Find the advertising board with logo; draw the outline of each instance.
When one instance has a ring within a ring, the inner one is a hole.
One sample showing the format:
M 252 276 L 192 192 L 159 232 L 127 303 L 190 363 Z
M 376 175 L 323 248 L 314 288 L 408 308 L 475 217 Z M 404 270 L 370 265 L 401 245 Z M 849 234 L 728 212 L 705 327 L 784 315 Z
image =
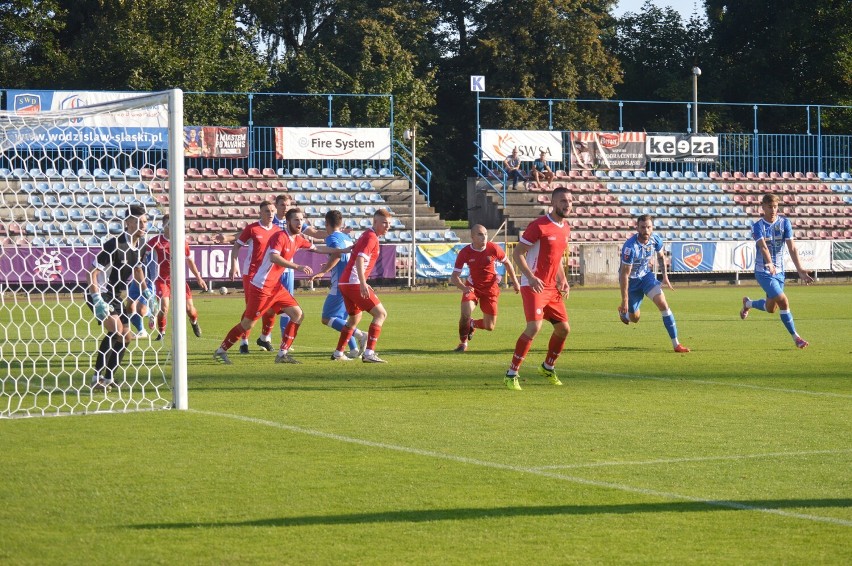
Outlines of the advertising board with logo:
M 646 166 L 645 145 L 646 134 L 642 132 L 570 132 L 570 169 L 575 170 L 644 170 Z
M 517 148 L 520 161 L 532 162 L 537 159 L 542 151 L 546 152 L 546 160 L 559 162 L 563 161 L 562 146 L 562 133 L 554 131 L 500 130 L 481 130 L 481 146 L 483 154 L 483 160 L 501 162 Z
M 275 139 L 276 159 L 311 160 L 325 159 L 388 160 L 391 155 L 390 145 L 391 141 L 389 128 L 301 128 L 275 127 Z
M 719 154 L 719 143 L 717 136 L 686 135 L 682 134 L 660 135 L 648 134 L 645 141 L 645 153 L 649 161 L 658 162 L 683 162 L 712 163 L 718 160 Z
M 672 272 L 735 272 L 740 271 L 753 272 L 756 254 L 754 242 L 746 241 L 735 242 L 670 242 Z M 805 269 L 811 271 L 826 271 L 832 268 L 831 255 L 833 242 L 825 241 L 797 241 L 796 244 L 800 262 Z M 784 266 L 785 270 L 795 272 L 795 266 L 787 253 Z
M 34 143 L 43 147 L 60 149 L 95 144 L 104 147 L 123 148 L 166 149 L 168 141 L 167 137 L 168 115 L 164 104 L 150 107 L 124 110 L 108 114 L 102 114 L 71 120 L 70 125 L 59 127 L 34 128 L 26 136 L 22 136 L 18 145 L 30 145 Z M 75 109 L 143 96 L 151 93 L 141 92 L 124 92 L 8 90 L 5 109 L 21 114 L 28 114 Z

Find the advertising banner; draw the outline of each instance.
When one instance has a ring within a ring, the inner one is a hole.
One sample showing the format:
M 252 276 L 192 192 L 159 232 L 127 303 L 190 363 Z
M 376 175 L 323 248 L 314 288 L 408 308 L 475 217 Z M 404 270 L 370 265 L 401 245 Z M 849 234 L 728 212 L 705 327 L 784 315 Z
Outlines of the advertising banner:
M 468 244 L 437 244 L 420 244 L 416 246 L 417 277 L 437 279 L 449 279 L 452 275 L 456 259 L 460 250 Z M 505 276 L 505 268 L 502 263 L 496 263 L 496 272 L 501 278 Z M 470 271 L 466 265 L 461 272 L 461 277 L 467 277 Z M 505 246 L 500 244 L 501 249 Z
M 276 159 L 312 160 L 337 159 L 388 160 L 391 156 L 391 140 L 389 128 L 301 128 L 275 127 L 275 139 Z
M 756 252 L 754 243 L 749 241 L 738 241 L 734 242 L 670 242 L 672 271 L 683 272 L 727 272 L 740 271 L 753 272 Z M 825 271 L 831 269 L 831 241 L 797 241 L 796 246 L 801 264 L 808 271 Z M 788 255 L 785 260 L 785 271 L 795 271 L 795 267 Z
M 712 163 L 718 160 L 719 154 L 719 146 L 718 137 L 714 136 L 687 135 L 683 134 L 661 135 L 652 135 L 648 134 L 645 141 L 645 152 L 649 160 L 653 162 L 683 162 Z
M 502 162 L 516 147 L 521 161 L 531 162 L 538 158 L 542 150 L 546 153 L 548 161 L 554 161 L 561 162 L 563 158 L 562 149 L 562 133 L 557 131 L 498 130 L 481 130 L 481 146 L 483 153 L 483 160 Z
M 168 115 L 164 104 L 141 108 L 77 119 L 71 125 L 55 128 L 37 129 L 26 136 L 26 142 L 31 145 L 34 137 L 37 144 L 48 148 L 69 148 L 81 145 L 131 149 L 136 148 L 146 148 L 166 149 L 168 141 L 167 137 Z M 112 92 L 19 90 L 7 90 L 6 109 L 20 114 L 73 109 L 142 96 L 150 93 L 139 92 L 116 93 Z
M 248 127 L 229 128 L 213 126 L 185 126 L 184 131 L 184 157 L 238 158 L 247 158 L 249 153 L 248 136 Z
M 40 284 L 64 284 L 70 286 L 85 283 L 100 248 L 91 247 L 31 248 L 8 248 L 0 248 L 0 270 L 7 274 L 6 281 L 9 286 Z M 198 246 L 192 246 L 190 253 L 204 279 L 211 283 L 219 282 L 226 283 L 230 281 L 229 275 L 231 246 Z M 382 245 L 379 258 L 371 274 L 375 278 L 395 278 L 396 249 L 395 245 Z M 304 251 L 297 251 L 295 261 L 302 265 L 310 265 L 315 272 L 319 271 L 322 265 L 327 259 L 327 255 Z M 310 277 L 301 272 L 296 272 L 296 279 L 306 279 Z M 194 277 L 187 268 L 186 277 L 188 282 L 193 282 Z M 241 250 L 241 256 L 248 251 Z
M 833 257 L 832 264 L 832 270 L 837 271 L 852 271 L 852 242 L 848 241 L 839 241 L 835 242 L 832 242 L 832 253 Z
M 647 135 L 643 132 L 570 132 L 570 169 L 575 170 L 644 170 L 646 166 L 645 143 Z

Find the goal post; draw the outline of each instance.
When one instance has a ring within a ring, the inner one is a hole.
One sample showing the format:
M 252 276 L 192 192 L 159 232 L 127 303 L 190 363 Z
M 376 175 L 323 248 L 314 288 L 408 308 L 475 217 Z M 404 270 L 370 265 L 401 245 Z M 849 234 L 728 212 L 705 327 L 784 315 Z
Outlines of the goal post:
M 157 330 L 148 327 L 148 306 L 157 306 L 142 282 L 135 296 L 125 286 L 133 277 L 117 284 L 126 271 L 102 264 L 107 253 L 121 253 L 127 264 L 141 265 L 139 244 L 162 232 L 163 212 L 170 212 L 170 249 L 184 250 L 183 93 L 178 89 L 148 94 L 94 92 L 20 91 L 0 114 L 0 418 L 188 408 L 185 306 L 185 254 L 171 253 L 171 307 L 165 339 L 157 340 Z M 146 215 L 145 234 L 137 239 L 125 236 L 141 205 Z

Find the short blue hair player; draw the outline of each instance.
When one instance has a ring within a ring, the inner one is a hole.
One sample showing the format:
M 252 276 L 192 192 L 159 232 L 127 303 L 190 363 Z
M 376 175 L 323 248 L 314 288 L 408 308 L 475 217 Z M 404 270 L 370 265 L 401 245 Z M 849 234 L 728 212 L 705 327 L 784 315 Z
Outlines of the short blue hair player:
M 785 282 L 784 261 L 786 248 L 802 282 L 807 285 L 812 283 L 813 279 L 802 267 L 793 238 L 793 232 L 790 220 L 778 214 L 779 198 L 776 194 L 765 194 L 761 201 L 762 215 L 752 226 L 752 235 L 756 245 L 755 272 L 756 279 L 766 294 L 766 298 L 753 301 L 744 296 L 740 315 L 741 319 L 747 318 L 751 308 L 773 313 L 779 308 L 782 322 L 794 340 L 796 347 L 803 349 L 810 344 L 800 337 L 796 331 L 788 299 L 784 291 Z
M 350 253 L 345 253 L 338 256 L 329 256 L 329 259 L 312 278 L 317 279 L 330 272 L 330 289 L 324 302 L 322 314 L 322 323 L 328 326 L 337 332 L 338 336 L 345 326 L 348 316 L 342 295 L 338 287 L 339 280 L 350 258 Z M 325 241 L 327 247 L 338 249 L 346 249 L 353 246 L 353 241 L 349 236 L 340 231 L 344 219 L 340 211 L 331 209 L 325 215 L 325 230 L 327 234 Z M 366 347 L 367 333 L 356 328 L 348 343 L 349 351 L 346 356 L 336 357 L 332 354 L 331 359 L 337 361 L 348 361 L 358 357 Z
M 671 339 L 675 353 L 688 353 L 690 349 L 679 343 L 675 318 L 668 305 L 662 289 L 663 284 L 673 291 L 674 289 L 668 278 L 667 269 L 663 252 L 663 242 L 661 237 L 653 233 L 653 218 L 647 214 L 639 216 L 636 220 L 637 233 L 628 239 L 622 247 L 619 280 L 621 292 L 621 303 L 618 309 L 621 321 L 625 324 L 638 323 L 640 318 L 640 306 L 645 296 L 651 299 L 661 312 L 664 325 Z M 662 272 L 662 281 L 658 281 L 649 264 L 651 259 L 656 256 Z

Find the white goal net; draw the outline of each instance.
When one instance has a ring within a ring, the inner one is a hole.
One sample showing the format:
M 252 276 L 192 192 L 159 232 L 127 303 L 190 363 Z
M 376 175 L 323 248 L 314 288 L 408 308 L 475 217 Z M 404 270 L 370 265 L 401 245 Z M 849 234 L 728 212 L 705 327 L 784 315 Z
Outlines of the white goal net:
M 171 201 L 171 249 L 183 249 L 183 146 L 182 93 L 176 90 L 142 96 L 123 93 L 98 93 L 105 102 L 90 105 L 79 95 L 66 106 L 71 109 L 42 111 L 38 95 L 13 106 L 19 110 L 0 113 L 0 311 L 0 418 L 186 408 L 184 293 L 172 293 L 172 321 L 166 339 L 148 324 L 158 305 L 136 266 L 143 265 L 141 244 L 162 231 L 162 219 Z M 172 266 L 172 289 L 184 290 L 184 257 L 177 253 Z

